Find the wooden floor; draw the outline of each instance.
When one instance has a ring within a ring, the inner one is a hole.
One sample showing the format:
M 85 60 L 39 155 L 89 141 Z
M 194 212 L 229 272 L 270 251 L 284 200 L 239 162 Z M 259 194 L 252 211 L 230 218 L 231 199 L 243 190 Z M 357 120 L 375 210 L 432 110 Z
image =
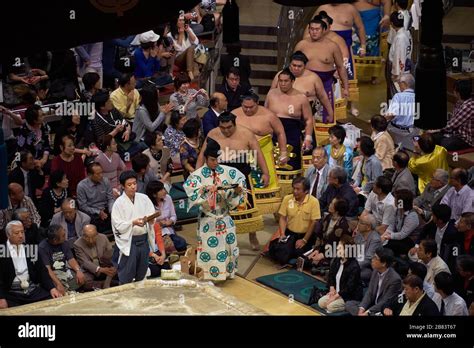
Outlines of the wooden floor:
M 242 301 L 252 305 L 266 312 L 271 315 L 320 315 L 318 312 L 295 301 L 292 301 L 280 293 L 264 287 L 252 281 L 250 281 L 241 277 L 236 277 L 236 279 L 227 281 L 217 286 L 224 292 L 237 298 Z

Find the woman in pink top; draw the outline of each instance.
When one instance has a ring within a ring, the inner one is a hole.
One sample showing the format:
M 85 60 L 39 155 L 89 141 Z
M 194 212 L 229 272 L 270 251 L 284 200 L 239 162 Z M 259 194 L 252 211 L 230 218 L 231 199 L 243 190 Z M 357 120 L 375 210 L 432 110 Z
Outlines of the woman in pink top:
M 117 144 L 115 140 L 111 135 L 107 134 L 102 137 L 99 141 L 99 148 L 100 150 L 97 157 L 96 156 L 95 162 L 99 163 L 102 167 L 103 171 L 103 176 L 109 179 L 112 188 L 118 188 L 119 186 L 118 176 L 126 169 L 125 164 L 118 154 L 117 151 Z
M 86 177 L 84 163 L 81 154 L 75 153 L 74 137 L 70 135 L 63 135 L 60 141 L 60 149 L 61 153 L 52 160 L 51 168 L 51 172 L 58 170 L 62 170 L 66 175 L 69 182 L 69 195 L 72 197 L 76 197 L 76 190 L 79 182 Z

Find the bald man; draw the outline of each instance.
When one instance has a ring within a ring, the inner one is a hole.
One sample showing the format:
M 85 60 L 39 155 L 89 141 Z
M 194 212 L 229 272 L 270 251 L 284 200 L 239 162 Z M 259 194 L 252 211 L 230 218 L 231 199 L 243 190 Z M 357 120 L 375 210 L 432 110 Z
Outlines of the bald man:
M 84 226 L 82 233 L 82 237 L 75 241 L 74 245 L 74 249 L 78 263 L 84 271 L 85 279 L 85 290 L 102 289 L 110 287 L 112 279 L 116 276 L 117 272 L 116 268 L 112 264 L 112 245 L 106 236 L 98 233 L 96 227 L 93 225 L 89 224 Z
M 67 240 L 71 249 L 72 249 L 75 241 L 82 236 L 82 232 L 85 225 L 89 224 L 91 219 L 88 215 L 82 212 L 77 209 L 77 205 L 75 200 L 71 198 L 66 198 L 61 205 L 61 211 L 55 214 L 54 215 L 51 221 L 51 224 L 58 225 L 62 226 L 65 229 L 66 233 Z
M 39 226 L 41 223 L 41 218 L 31 198 L 25 195 L 22 186 L 17 183 L 12 183 L 8 185 L 8 189 L 9 199 L 10 203 L 8 208 L 0 211 L 0 230 L 4 229 L 9 221 L 11 221 L 13 213 L 16 209 L 22 208 L 26 208 L 30 213 L 31 218 L 33 222 Z
M 203 116 L 202 120 L 204 135 L 205 138 L 209 132 L 214 128 L 218 127 L 218 118 L 221 113 L 227 110 L 228 102 L 226 97 L 223 93 L 215 92 L 211 96 L 209 103 L 210 103 L 209 109 Z

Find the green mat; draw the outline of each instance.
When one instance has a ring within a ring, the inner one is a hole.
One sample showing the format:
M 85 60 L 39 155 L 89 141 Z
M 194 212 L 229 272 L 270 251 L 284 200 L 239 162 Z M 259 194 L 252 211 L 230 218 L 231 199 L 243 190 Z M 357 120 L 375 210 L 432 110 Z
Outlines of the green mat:
M 192 207 L 188 213 L 188 198 L 184 190 L 182 182 L 178 183 L 174 183 L 169 193 L 173 201 L 177 217 L 177 223 L 186 222 L 191 222 L 198 218 L 199 211 L 199 207 L 197 206 Z
M 288 296 L 292 295 L 295 300 L 307 305 L 308 303 L 311 292 L 314 285 L 321 289 L 326 289 L 326 284 L 304 273 L 293 270 L 290 271 L 268 275 L 257 278 L 256 281 L 281 292 Z
M 256 281 L 276 290 L 277 290 L 288 296 L 292 295 L 295 300 L 308 306 L 308 303 L 312 288 L 316 285 L 319 288 L 324 290 L 328 288 L 325 283 L 304 273 L 293 270 L 290 271 L 263 276 L 256 279 Z M 350 314 L 346 312 L 330 313 L 319 307 L 317 303 L 311 305 L 311 307 L 324 314 L 330 316 L 346 316 Z

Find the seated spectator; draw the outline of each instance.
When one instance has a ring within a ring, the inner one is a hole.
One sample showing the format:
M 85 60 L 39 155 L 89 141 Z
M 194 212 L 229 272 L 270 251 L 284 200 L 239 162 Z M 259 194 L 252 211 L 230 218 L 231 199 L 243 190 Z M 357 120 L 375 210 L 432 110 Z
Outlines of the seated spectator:
M 382 234 L 381 238 L 386 248 L 392 249 L 396 256 L 403 255 L 407 255 L 409 250 L 415 245 L 414 240 L 416 237 L 414 233 L 419 224 L 419 219 L 417 214 L 413 209 L 413 195 L 411 191 L 402 189 L 395 192 L 395 202 L 397 209 L 394 222 L 392 225 L 387 228 L 386 232 Z
M 27 104 L 31 103 L 31 99 L 35 97 L 34 87 L 41 82 L 49 79 L 46 69 L 46 65 L 50 64 L 45 60 L 51 60 L 51 56 L 47 57 L 43 57 L 44 64 L 36 64 L 41 62 L 36 59 L 30 59 L 34 56 L 26 57 L 11 57 L 9 61 L 3 62 L 3 76 L 5 76 L 3 84 L 3 90 L 5 103 L 8 105 L 12 105 Z M 41 55 L 47 55 L 47 52 L 42 52 Z
M 159 224 L 161 228 L 162 237 L 169 236 L 175 249 L 179 252 L 186 250 L 187 244 L 186 240 L 182 237 L 177 235 L 174 229 L 174 225 L 176 224 L 177 218 L 173 202 L 170 195 L 166 191 L 162 182 L 160 181 L 152 181 L 147 184 L 146 193 L 155 206 L 156 210 L 161 212 L 160 216 L 156 218 L 155 223 Z M 167 246 L 165 241 L 165 247 Z
M 348 202 L 349 208 L 346 216 L 350 218 L 355 218 L 358 214 L 358 207 L 359 201 L 356 194 L 353 189 L 347 181 L 347 175 L 345 170 L 341 167 L 335 167 L 329 170 L 328 178 L 328 186 L 326 190 L 322 195 L 320 200 L 321 210 L 323 212 L 327 212 L 329 205 L 335 197 L 343 198 Z
M 77 99 L 77 90 L 79 90 L 78 79 L 78 69 L 74 51 L 66 48 L 67 49 L 59 49 L 52 52 L 52 59 L 49 74 L 51 85 L 49 93 L 51 97 L 58 101 L 71 100 Z
M 408 275 L 415 275 L 419 277 L 419 278 L 423 280 L 423 289 L 428 296 L 436 303 L 439 309 L 441 302 L 441 298 L 434 288 L 434 284 L 426 281 L 427 269 L 426 265 L 422 262 L 410 262 L 409 265 Z
M 218 127 L 218 118 L 220 114 L 227 110 L 227 100 L 224 94 L 215 91 L 212 95 L 209 101 L 209 109 L 203 116 L 202 120 L 204 135 L 203 133 L 204 138 L 208 136 L 206 135 L 213 129 Z
M 185 19 L 184 16 L 179 16 L 176 22 L 170 22 L 170 31 L 167 36 L 172 40 L 175 54 L 175 59 L 174 63 L 181 71 L 186 72 L 191 80 L 200 75 L 194 62 L 194 49 L 199 44 L 199 40 L 189 25 L 185 23 Z
M 24 230 L 25 240 L 24 244 L 37 245 L 44 239 L 46 234 L 43 228 L 39 226 L 32 222 L 31 215 L 29 211 L 25 208 L 16 209 L 12 217 L 13 220 L 18 220 L 23 224 Z
M 380 161 L 382 165 L 382 169 L 384 170 L 393 168 L 392 158 L 395 153 L 395 148 L 393 139 L 387 131 L 388 122 L 384 117 L 379 115 L 376 115 L 371 118 L 371 125 L 372 133 L 371 137 L 374 142 L 375 150 L 375 155 Z
M 66 238 L 71 249 L 73 248 L 73 244 L 77 239 L 81 237 L 83 232 L 84 226 L 90 223 L 91 219 L 88 215 L 78 210 L 76 205 L 76 201 L 71 198 L 66 198 L 61 205 L 61 209 L 59 212 L 55 213 L 51 221 L 51 225 L 58 225 L 62 227 L 67 233 Z
M 135 115 L 133 126 L 133 131 L 136 135 L 137 140 L 141 141 L 147 132 L 155 132 L 160 125 L 164 123 L 166 116 L 173 108 L 173 104 L 168 104 L 160 110 L 159 99 L 159 94 L 158 90 L 154 85 L 146 84 L 140 91 L 141 101 Z
M 438 133 L 433 134 L 436 143 L 450 151 L 461 150 L 474 146 L 473 132 L 474 130 L 474 99 L 472 93 L 472 81 L 468 80 L 457 80 L 454 85 L 454 94 L 457 100 L 452 115 L 448 121 L 446 126 Z
M 91 102 L 91 100 L 94 94 L 101 89 L 101 79 L 99 74 L 95 72 L 89 72 L 85 74 L 84 74 L 82 78 L 82 82 L 84 86 L 84 90 L 81 93 L 81 101 Z
M 61 146 L 60 144 L 61 153 L 52 160 L 51 171 L 63 170 L 69 182 L 68 188 L 69 196 L 76 197 L 77 186 L 79 182 L 85 178 L 85 167 L 81 155 L 75 152 L 74 138 L 69 135 L 64 135 L 61 140 Z
M 56 225 L 49 225 L 47 239 L 43 240 L 39 245 L 39 256 L 42 262 L 46 267 L 49 275 L 59 293 L 63 295 L 70 291 L 74 291 L 80 288 L 84 283 L 85 277 L 83 272 L 73 255 L 71 249 L 66 241 L 66 233 L 63 227 Z
M 169 74 L 161 72 L 160 59 L 163 58 L 172 58 L 173 53 L 164 51 L 162 45 L 157 43 L 161 36 L 152 31 L 147 31 L 147 32 L 137 35 L 135 39 L 130 43 L 133 45 L 140 45 L 140 47 L 134 50 L 135 66 L 134 76 L 137 81 L 137 88 L 141 88 L 144 85 L 145 81 L 151 81 L 158 87 L 163 86 L 172 82 L 172 78 Z
M 454 220 L 450 218 L 451 214 L 451 210 L 448 205 L 441 204 L 433 206 L 432 213 L 432 221 L 424 226 L 420 233 L 418 240 L 419 241 L 426 239 L 436 240 L 438 254 L 447 264 L 453 273 L 455 270 L 455 259 L 462 251 L 463 239 L 463 235 L 457 231 Z
M 61 210 L 61 205 L 68 196 L 68 186 L 69 182 L 67 176 L 61 169 L 52 172 L 49 178 L 49 187 L 43 191 L 40 204 L 39 205 L 39 213 L 41 217 L 42 226 L 47 228 L 50 224 L 53 216 L 55 214 Z
M 414 199 L 414 208 L 417 212 L 426 222 L 430 220 L 432 215 L 432 207 L 437 204 L 439 204 L 441 200 L 450 188 L 448 184 L 449 175 L 447 171 L 443 169 L 438 169 L 434 172 L 429 184 L 425 188 L 424 192 L 419 196 Z
M 179 154 L 179 149 L 181 145 L 184 140 L 185 136 L 184 132 L 182 130 L 185 123 L 187 119 L 185 114 L 181 114 L 174 110 L 171 114 L 169 127 L 166 130 L 164 134 L 164 145 L 170 149 L 170 154 L 172 159 Z
M 456 168 L 452 170 L 449 180 L 449 184 L 451 187 L 446 193 L 442 199 L 440 204 L 447 204 L 451 209 L 451 219 L 454 219 L 457 223 L 463 213 L 474 212 L 474 194 L 472 189 L 467 185 L 468 181 L 468 172 L 463 168 Z
M 399 81 L 400 89 L 400 93 L 395 93 L 393 97 L 390 101 L 388 109 L 384 115 L 389 123 L 387 129 L 393 140 L 396 146 L 401 145 L 403 149 L 413 150 L 413 137 L 419 135 L 419 129 L 414 126 L 414 121 L 417 114 L 415 99 L 415 78 L 410 74 L 402 74 Z
M 382 166 L 380 160 L 375 156 L 375 152 L 374 143 L 369 137 L 363 136 L 360 140 L 360 152 L 363 157 L 362 162 L 361 169 L 357 176 L 355 183 L 353 184 L 354 190 L 357 194 L 361 192 L 368 194 L 372 191 L 375 180 L 383 174 Z
M 182 114 L 185 114 L 187 118 L 194 118 L 198 117 L 197 110 L 198 107 L 208 107 L 209 103 L 209 97 L 206 90 L 202 89 L 198 90 L 198 91 L 190 87 L 190 83 L 191 81 L 187 75 L 182 72 L 175 77 L 174 82 L 175 91 L 170 97 L 170 103 L 174 105 L 174 110 Z
M 343 167 L 346 172 L 348 177 L 352 177 L 353 163 L 353 153 L 352 149 L 348 146 L 344 145 L 344 141 L 346 137 L 346 132 L 344 128 L 340 125 L 336 125 L 329 128 L 329 144 L 325 148 L 328 155 L 329 161 L 329 166 L 332 167 L 338 166 Z
M 322 221 L 316 225 L 314 234 L 315 240 L 312 253 L 308 255 L 308 259 L 313 265 L 312 273 L 317 274 L 317 268 L 327 268 L 331 262 L 331 258 L 327 257 L 326 250 L 328 249 L 335 250 L 340 240 L 344 235 L 351 236 L 348 223 L 345 217 L 348 209 L 347 201 L 343 198 L 335 197 L 331 203 L 328 210 L 329 214 L 324 217 Z
M 372 258 L 378 248 L 382 246 L 380 235 L 376 230 L 377 223 L 374 215 L 367 213 L 360 216 L 354 238 L 355 244 L 364 247 L 356 250 L 363 250 L 362 256 L 357 259 L 359 263 L 361 280 L 365 283 L 368 284 L 373 270 L 371 264 Z
M 38 202 L 36 194 L 36 191 L 42 189 L 44 185 L 45 181 L 45 177 L 43 172 L 35 167 L 35 162 L 32 154 L 28 151 L 22 151 L 20 154 L 19 160 L 17 163 L 17 167 L 10 172 L 9 177 L 9 183 L 17 183 L 21 185 L 25 193 L 25 195 L 29 197 L 37 204 Z
M 186 180 L 190 173 L 194 172 L 196 165 L 198 157 L 200 150 L 200 128 L 201 124 L 199 119 L 190 119 L 183 125 L 183 133 L 185 134 L 185 138 L 183 142 L 180 147 L 180 154 L 181 164 L 184 170 L 184 179 Z
M 80 267 L 84 270 L 84 275 L 85 279 L 84 286 L 84 290 L 104 289 L 110 287 L 113 278 L 116 276 L 117 272 L 116 268 L 112 264 L 112 245 L 106 236 L 98 233 L 95 225 L 84 225 L 82 236 L 74 242 L 74 248 L 76 257 Z M 115 285 L 119 284 L 117 281 Z
M 456 225 L 456 229 L 463 234 L 463 249 L 466 254 L 474 255 L 474 213 L 462 213 L 461 217 Z
M 396 212 L 395 200 L 391 193 L 392 189 L 392 184 L 391 180 L 383 176 L 379 176 L 376 180 L 374 186 L 367 199 L 364 210 L 361 216 L 368 214 L 373 214 L 377 224 L 376 231 L 381 235 L 386 232 L 387 228 L 394 223 Z
M 167 253 L 166 254 L 165 243 L 163 240 L 161 228 L 160 224 L 155 222 L 153 227 L 155 231 L 155 245 L 154 250 L 150 250 L 149 255 L 149 262 L 148 267 L 150 275 L 147 277 L 149 278 L 161 277 L 161 271 L 164 269 L 171 269 L 169 262 L 165 261 Z
M 462 255 L 458 256 L 457 261 L 457 268 L 458 272 L 461 277 L 461 286 L 456 292 L 462 296 L 466 303 L 466 304 L 471 312 L 473 308 L 474 298 L 474 255 L 470 255 Z
M 321 308 L 326 309 L 328 313 L 340 312 L 345 310 L 345 303 L 348 301 L 360 301 L 362 298 L 362 287 L 360 275 L 361 271 L 357 261 L 353 255 L 348 255 L 346 246 L 349 248 L 355 244 L 351 237 L 344 235 L 341 238 L 337 246 L 337 257 L 334 257 L 330 265 L 328 280 L 329 291 L 326 295 L 319 299 L 318 304 Z
M 86 134 L 88 130 L 89 124 L 88 117 L 91 115 L 75 115 L 71 116 L 63 115 L 61 118 L 61 122 L 59 127 L 56 132 L 54 139 L 54 154 L 58 156 L 61 152 L 61 148 L 63 136 L 68 135 L 72 136 L 74 140 L 75 149 L 75 153 L 88 156 L 93 154 L 86 148 L 88 141 L 87 139 L 92 139 L 91 134 Z
M 392 182 L 393 184 L 392 189 L 392 193 L 401 189 L 407 189 L 411 191 L 416 196 L 416 187 L 414 179 L 412 174 L 408 168 L 408 164 L 410 159 L 409 155 L 404 151 L 399 151 L 394 154 L 393 160 L 393 165 L 395 169 L 395 172 L 392 177 Z
M 312 153 L 312 161 L 313 165 L 309 167 L 306 171 L 304 175 L 306 179 L 310 182 L 311 186 L 310 191 L 312 196 L 313 196 L 319 200 L 328 187 L 328 181 L 327 179 L 329 174 L 330 168 L 328 164 L 328 155 L 323 147 L 316 147 Z
M 433 174 L 436 169 L 443 169 L 447 171 L 449 170 L 447 159 L 447 152 L 445 148 L 435 144 L 433 137 L 430 133 L 424 133 L 420 136 L 414 137 L 414 151 L 415 155 L 410 160 L 408 166 L 411 173 L 418 176 L 418 188 L 420 193 L 422 193 L 429 182 Z
M 7 153 L 7 162 L 8 164 L 12 163 L 17 152 L 17 146 L 18 148 L 17 140 L 13 132 L 13 127 L 18 126 L 22 126 L 25 122 L 20 115 L 11 111 L 2 105 L 0 105 L 0 120 L 2 127 Z
M 454 282 L 453 278 L 450 273 L 445 272 L 441 272 L 435 276 L 434 281 L 436 291 L 440 294 L 442 299 L 440 313 L 444 316 L 468 316 L 469 314 L 466 304 L 463 298 L 454 292 Z
M 129 73 L 124 73 L 119 80 L 119 87 L 110 94 L 110 99 L 112 102 L 114 108 L 119 111 L 123 119 L 124 119 L 131 123 L 134 121 L 135 114 L 139 104 L 140 100 L 140 95 L 136 87 L 136 80 L 134 76 Z
M 241 82 L 246 85 L 250 85 L 251 67 L 249 57 L 241 54 L 241 46 L 240 41 L 236 43 L 230 43 L 226 45 L 227 55 L 222 55 L 220 61 L 220 71 L 222 76 L 227 76 L 229 71 L 233 67 L 239 69 L 240 74 Z
M 57 298 L 62 296 L 55 286 L 48 275 L 43 263 L 35 258 L 33 253 L 27 252 L 24 244 L 25 240 L 25 235 L 23 226 L 21 222 L 15 220 L 8 223 L 6 227 L 6 232 L 8 240 L 3 246 L 2 250 L 8 250 L 9 252 L 6 257 L 0 257 L 0 309 L 21 305 L 28 304 L 52 298 Z
M 34 105 L 25 110 L 25 118 L 26 122 L 19 130 L 17 138 L 18 144 L 18 151 L 29 151 L 33 155 L 35 166 L 38 170 L 44 169 L 45 173 L 49 175 L 49 155 L 51 151 L 49 138 L 50 128 L 47 123 L 44 123 L 43 112 L 40 106 Z
M 419 277 L 415 275 L 408 275 L 403 281 L 404 294 L 406 298 L 406 301 L 403 306 L 398 306 L 394 308 L 390 308 L 386 307 L 383 311 L 384 316 L 439 316 L 439 311 L 436 304 L 425 292 L 423 288 L 423 280 Z
M 170 178 L 172 171 L 172 163 L 170 155 L 170 149 L 163 145 L 163 136 L 161 132 L 157 132 L 153 133 L 146 133 L 144 141 L 149 148 L 142 152 L 145 155 L 150 159 L 150 169 L 155 176 L 164 183 L 168 193 L 171 188 Z
M 77 54 L 79 73 L 80 76 L 84 75 L 85 73 L 94 72 L 98 74 L 102 77 L 103 72 L 102 61 L 103 46 L 103 42 L 98 42 L 94 43 L 91 43 L 75 47 L 75 50 Z M 101 77 L 100 88 L 102 85 L 102 79 Z
M 91 224 L 95 225 L 100 233 L 109 233 L 111 230 L 111 219 L 110 215 L 114 201 L 112 190 L 112 188 L 108 179 L 103 177 L 103 170 L 99 163 L 93 163 L 87 166 L 88 177 L 82 180 L 77 187 L 77 202 L 80 210 L 88 215 L 91 219 Z
M 433 285 L 434 283 L 435 276 L 440 273 L 443 272 L 451 273 L 447 265 L 444 261 L 438 254 L 438 249 L 435 241 L 430 239 L 426 239 L 422 241 L 417 249 L 418 260 L 424 264 L 427 268 L 427 273 L 424 280 L 428 283 Z
M 141 153 L 136 155 L 136 156 L 132 158 L 132 168 L 137 176 L 137 187 L 136 192 L 140 193 L 145 194 L 148 183 L 155 180 L 159 180 L 156 176 L 151 170 L 149 165 L 150 161 L 149 157 Z
M 114 138 L 109 134 L 102 136 L 99 142 L 99 150 L 97 157 L 95 158 L 95 162 L 100 164 L 103 170 L 103 176 L 108 179 L 112 188 L 119 188 L 120 185 L 118 181 L 118 176 L 119 178 L 121 172 L 123 172 L 126 168 L 124 161 L 120 157 L 117 152 L 117 144 Z
M 309 194 L 310 183 L 305 178 L 301 177 L 297 177 L 292 181 L 293 193 L 285 196 L 281 204 L 279 211 L 280 216 L 279 221 L 280 240 L 286 240 L 286 243 L 290 243 L 289 246 L 290 251 L 288 255 L 284 256 L 275 255 L 281 264 L 286 264 L 289 259 L 299 257 L 311 248 L 308 244 L 312 235 L 316 223 L 321 218 L 319 204 L 318 200 Z
M 389 249 L 381 247 L 376 250 L 372 260 L 372 268 L 374 269 L 371 276 L 367 292 L 365 294 L 361 302 L 355 301 L 348 301 L 346 304 L 346 311 L 355 316 L 367 316 L 382 312 L 383 308 L 394 301 L 401 292 L 402 290 L 402 282 L 400 277 L 396 271 L 391 267 L 394 257 L 393 252 Z
M 225 75 L 225 80 L 223 84 L 216 89 L 216 91 L 224 94 L 228 102 L 228 106 L 227 111 L 232 111 L 237 108 L 241 107 L 241 96 L 249 93 L 251 88 L 249 84 L 241 82 L 239 69 L 235 67 L 231 67 L 228 71 L 227 75 Z
M 0 211 L 0 230 L 3 230 L 8 222 L 11 221 L 14 211 L 19 208 L 26 208 L 30 213 L 33 223 L 39 226 L 41 225 L 41 218 L 33 202 L 29 197 L 25 196 L 23 189 L 19 184 L 15 183 L 8 184 L 8 190 L 10 205 L 5 209 Z
M 95 116 L 91 124 L 92 129 L 96 143 L 104 135 L 109 134 L 114 137 L 118 145 L 118 152 L 123 159 L 128 152 L 129 157 L 133 157 L 137 153 L 144 150 L 144 145 L 134 142 L 135 134 L 132 133 L 130 125 L 113 106 L 111 100 L 107 91 L 102 91 L 95 94 L 92 100 L 95 104 Z

